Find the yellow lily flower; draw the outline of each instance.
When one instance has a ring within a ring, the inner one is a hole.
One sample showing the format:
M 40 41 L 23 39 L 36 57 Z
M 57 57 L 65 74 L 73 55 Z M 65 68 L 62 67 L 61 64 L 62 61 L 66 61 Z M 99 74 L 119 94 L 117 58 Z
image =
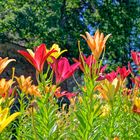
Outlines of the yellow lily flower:
M 139 110 L 140 108 L 140 98 L 139 97 L 135 97 L 134 100 L 134 104 Z
M 20 88 L 22 92 L 26 93 L 29 87 L 31 87 L 32 81 L 30 76 L 26 78 L 25 79 L 24 75 L 19 76 L 21 77 L 15 77 L 18 83 L 19 87 Z
M 99 30 L 96 31 L 94 36 L 91 36 L 88 32 L 84 32 L 86 33 L 86 37 L 85 35 L 79 35 L 81 36 L 85 39 L 94 56 L 96 60 L 98 60 L 102 52 L 105 47 L 105 44 L 107 40 L 110 36 L 112 34 L 108 34 L 105 38 L 104 35 L 104 34 L 99 32 Z
M 61 52 L 61 47 L 60 49 L 59 45 L 55 44 L 53 44 L 51 48 L 49 49 L 51 50 L 46 49 L 46 52 L 48 52 L 52 50 L 56 50 L 56 52 L 53 52 L 47 59 L 48 62 L 52 62 L 53 61 L 51 57 L 54 57 L 56 59 L 63 53 L 67 51 L 66 49 L 62 51 Z
M 12 79 L 7 81 L 5 80 L 7 79 L 2 78 L 0 81 L 0 94 L 2 97 L 5 93 L 6 96 L 10 88 L 13 83 L 13 80 Z
M 8 64 L 13 61 L 17 61 L 14 59 L 9 59 L 8 61 L 8 57 L 7 57 L 3 59 L 0 57 L 0 74 L 1 74 Z
M 0 106 L 0 134 L 6 126 L 10 123 L 12 122 L 10 121 L 13 121 L 19 114 L 20 116 L 20 112 L 17 112 L 9 116 L 8 117 L 9 112 L 9 108 L 2 109 Z
M 6 99 L 3 97 L 1 97 L 0 100 L 0 108 L 1 106 L 1 105 L 5 103 L 5 102 L 9 104 L 5 104 L 8 106 L 6 107 L 10 107 L 13 103 L 15 100 L 15 98 L 12 98 L 8 97 L 8 99 Z
M 140 114 L 140 97 L 135 96 L 133 100 L 133 106 L 132 111 L 138 114 Z

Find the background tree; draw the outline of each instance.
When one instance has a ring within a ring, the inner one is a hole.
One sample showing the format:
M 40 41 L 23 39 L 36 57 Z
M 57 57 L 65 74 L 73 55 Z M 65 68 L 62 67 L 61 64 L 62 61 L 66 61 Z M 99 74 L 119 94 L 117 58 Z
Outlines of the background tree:
M 24 1 L 14 0 L 5 0 L 0 3 L 0 32 L 1 42 L 9 42 L 17 44 L 21 46 L 30 48 L 37 45 L 41 43 L 46 43 L 49 48 L 53 43 L 57 43 L 61 46 L 59 47 L 68 49 L 68 52 L 66 54 L 69 58 L 74 57 L 78 57 L 77 40 L 81 39 L 81 44 L 82 48 L 87 55 L 90 52 L 84 40 L 79 37 L 80 33 L 84 34 L 85 31 L 89 31 L 92 35 L 98 27 L 105 34 L 111 33 L 113 38 L 110 38 L 107 45 L 105 59 L 107 63 L 113 63 L 117 65 L 127 65 L 127 63 L 130 59 L 130 52 L 132 48 L 132 43 L 135 43 L 135 46 L 139 47 L 137 43 L 138 41 L 138 32 L 140 28 L 139 9 L 139 5 L 138 1 L 122 0 L 58 0 L 28 0 Z

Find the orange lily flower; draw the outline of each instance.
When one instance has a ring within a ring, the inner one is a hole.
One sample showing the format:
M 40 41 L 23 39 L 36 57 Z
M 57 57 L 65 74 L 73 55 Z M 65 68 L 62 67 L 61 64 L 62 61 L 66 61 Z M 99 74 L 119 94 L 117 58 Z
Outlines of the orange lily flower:
M 31 87 L 32 81 L 30 76 L 26 78 L 25 79 L 24 75 L 19 76 L 21 77 L 15 77 L 18 83 L 19 87 L 22 92 L 26 93 L 29 87 Z
M 2 78 L 0 81 L 0 94 L 1 96 L 9 94 L 8 93 L 10 88 L 13 83 L 13 80 L 6 81 L 6 79 Z
M 36 96 L 37 97 L 42 97 L 40 92 L 39 91 L 37 86 L 33 85 L 32 85 L 28 88 L 27 93 L 27 94 Z
M 115 136 L 113 140 L 119 140 L 119 137 L 116 136 L 116 138 Z
M 33 85 L 32 86 L 32 81 L 30 76 L 26 78 L 22 75 L 19 77 L 15 77 L 18 83 L 20 89 L 23 93 L 33 95 L 39 97 L 41 97 L 41 95 L 39 91 L 37 86 Z
M 85 39 L 93 54 L 96 60 L 98 60 L 102 52 L 105 47 L 105 44 L 107 40 L 111 34 L 109 34 L 105 37 L 104 38 L 104 34 L 99 32 L 99 30 L 96 31 L 94 36 L 92 36 L 87 32 L 86 31 L 86 36 L 84 35 L 79 35 L 81 36 Z
M 95 91 L 99 91 L 100 95 L 101 95 L 102 99 L 104 99 L 108 101 L 113 100 L 114 96 L 117 92 L 119 88 L 120 84 L 118 79 L 116 78 L 111 82 L 109 82 L 106 78 L 104 81 L 100 82 L 100 84 L 95 87 L 94 90 Z
M 42 44 L 36 48 L 34 53 L 32 50 L 28 49 L 27 50 L 28 52 L 22 50 L 18 50 L 18 52 L 26 58 L 35 68 L 39 73 L 43 71 L 43 67 L 46 60 L 53 52 L 55 52 L 57 51 L 53 49 L 47 52 L 46 51 L 46 45 L 44 44 Z
M 8 64 L 13 61 L 17 61 L 14 59 L 9 59 L 8 61 L 8 57 L 7 57 L 3 59 L 0 57 L 0 74 L 1 74 Z

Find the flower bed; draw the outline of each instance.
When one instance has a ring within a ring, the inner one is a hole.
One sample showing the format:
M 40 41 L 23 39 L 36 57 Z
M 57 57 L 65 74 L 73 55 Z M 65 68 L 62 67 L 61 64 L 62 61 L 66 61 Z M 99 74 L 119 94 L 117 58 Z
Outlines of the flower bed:
M 27 61 L 33 65 L 36 70 L 36 76 L 37 84 L 35 85 L 32 80 L 33 77 L 26 77 L 22 75 L 18 77 L 15 74 L 15 70 L 13 67 L 12 72 L 11 79 L 7 80 L 3 78 L 0 79 L 0 137 L 2 140 L 9 139 L 28 140 L 32 139 L 39 140 L 46 140 L 44 139 L 53 140 L 83 140 L 104 139 L 108 140 L 131 139 L 140 139 L 139 131 L 140 129 L 139 123 L 140 119 L 140 77 L 134 74 L 133 71 L 129 63 L 127 69 L 125 66 L 119 67 L 115 70 L 109 73 L 105 72 L 107 66 L 102 64 L 104 58 L 105 48 L 105 44 L 110 35 L 105 36 L 97 30 L 94 36 L 91 36 L 87 31 L 85 36 L 81 35 L 86 41 L 91 51 L 91 55 L 87 56 L 84 55 L 80 48 L 80 44 L 78 41 L 79 59 L 74 58 L 74 64 L 70 64 L 68 58 L 59 56 L 67 50 L 62 51 L 56 43 L 49 49 L 47 49 L 45 44 L 42 44 L 33 50 L 27 49 L 27 51 L 20 50 L 17 52 L 25 57 Z M 64 81 L 73 76 L 75 83 L 78 87 L 77 92 L 62 91 L 61 86 L 60 86 Z M 0 58 L 0 75 L 9 63 L 17 60 L 5 58 L 4 59 Z M 140 52 L 131 51 L 131 55 L 134 62 L 140 71 Z M 83 73 L 83 83 L 79 84 L 74 76 L 74 72 L 79 68 Z M 128 76 L 132 83 L 133 83 L 131 87 L 127 88 L 128 80 Z M 44 64 L 47 63 L 47 70 L 44 70 Z

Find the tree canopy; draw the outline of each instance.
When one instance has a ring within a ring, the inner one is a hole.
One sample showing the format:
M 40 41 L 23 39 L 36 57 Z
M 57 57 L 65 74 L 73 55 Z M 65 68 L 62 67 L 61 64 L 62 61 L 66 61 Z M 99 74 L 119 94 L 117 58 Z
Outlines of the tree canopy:
M 1 2 L 0 3 L 0 34 L 1 42 L 9 42 L 17 44 L 21 46 L 31 48 L 38 45 L 42 43 L 46 43 L 49 48 L 54 43 L 59 44 L 62 49 L 68 49 L 67 56 L 72 57 L 78 57 L 77 40 L 81 40 L 81 46 L 84 51 L 87 55 L 90 51 L 85 42 L 79 35 L 87 31 L 93 34 L 97 28 L 106 34 L 112 33 L 112 36 L 107 43 L 105 59 L 107 63 L 113 63 L 117 65 L 127 65 L 127 63 L 130 59 L 130 52 L 133 48 L 133 43 L 135 48 L 139 48 L 138 43 L 138 33 L 140 30 L 139 5 L 138 1 L 130 0 L 80 0 L 29 0 L 22 1 L 16 0 L 6 0 Z

